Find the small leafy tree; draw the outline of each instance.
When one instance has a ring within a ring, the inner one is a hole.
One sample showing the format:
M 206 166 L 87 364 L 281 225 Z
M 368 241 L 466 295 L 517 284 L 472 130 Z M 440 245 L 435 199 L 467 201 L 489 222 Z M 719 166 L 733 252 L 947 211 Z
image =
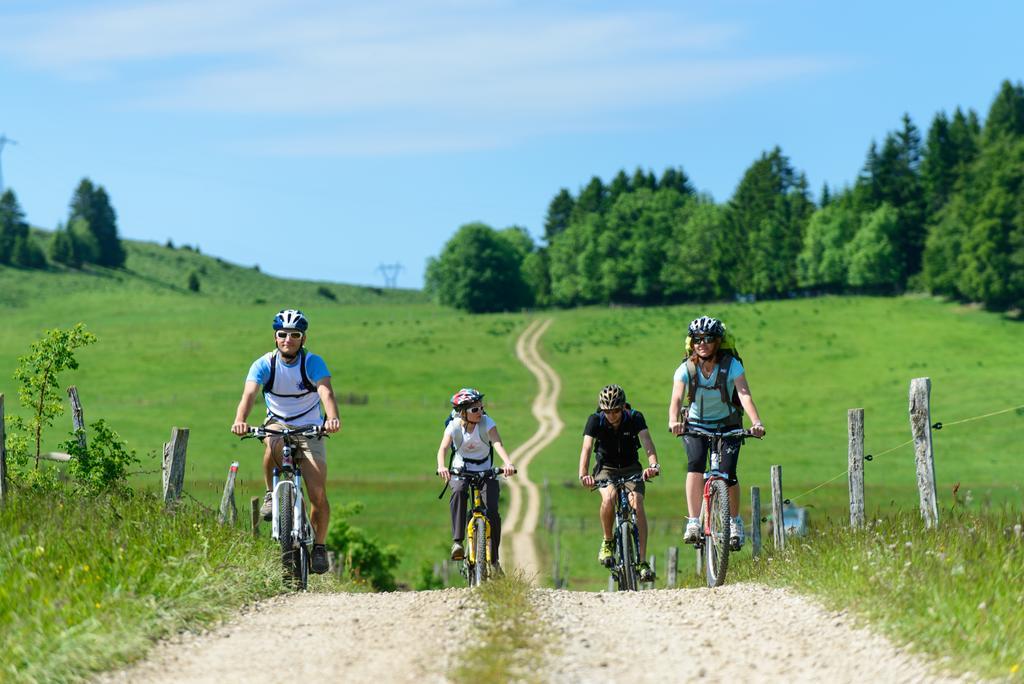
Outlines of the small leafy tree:
M 69 472 L 80 488 L 87 494 L 96 494 L 108 489 L 118 487 L 125 483 L 128 473 L 128 466 L 138 461 L 134 451 L 130 450 L 118 434 L 106 425 L 105 421 L 101 419 L 90 425 L 90 437 L 87 446 L 83 446 L 84 440 L 76 433 L 60 447 L 73 457 L 69 463 Z
M 189 274 L 187 283 L 189 291 L 198 293 L 200 290 L 200 281 L 197 272 L 193 270 Z
M 43 338 L 31 345 L 29 354 L 19 358 L 19 364 L 14 374 L 14 379 L 20 382 L 19 395 L 22 404 L 32 412 L 28 421 L 17 417 L 12 420 L 12 428 L 30 433 L 34 439 L 35 451 L 35 467 L 38 471 L 41 449 L 42 429 L 53 425 L 54 419 L 62 415 L 64 410 L 57 377 L 63 370 L 78 369 L 78 363 L 74 356 L 74 350 L 96 342 L 96 336 L 86 330 L 84 323 L 78 323 L 71 330 L 54 329 L 45 331 Z M 15 460 L 20 454 L 14 453 Z M 26 459 L 29 454 L 22 454 Z
M 399 565 L 399 557 L 396 547 L 389 545 L 382 547 L 376 540 L 369 537 L 362 529 L 350 525 L 347 518 L 357 514 L 363 510 L 363 503 L 355 502 L 343 506 L 334 512 L 325 545 L 335 552 L 351 578 L 368 582 L 378 591 L 392 591 L 397 589 L 393 571 Z

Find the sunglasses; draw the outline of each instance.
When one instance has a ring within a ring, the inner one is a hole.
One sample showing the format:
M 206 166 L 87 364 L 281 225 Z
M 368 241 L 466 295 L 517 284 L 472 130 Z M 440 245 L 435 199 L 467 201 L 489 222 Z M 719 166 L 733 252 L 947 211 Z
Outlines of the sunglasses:
M 294 340 L 301 339 L 304 333 L 297 331 L 276 331 L 276 337 L 283 340 L 290 338 Z
M 705 336 L 701 337 L 693 337 L 691 341 L 695 344 L 710 344 L 716 342 L 719 338 L 715 336 Z
M 615 408 L 605 409 L 601 409 L 603 413 L 608 414 L 615 414 L 623 412 L 623 408 L 619 407 Z
M 480 413 L 483 411 L 483 407 L 479 406 L 477 406 L 466 409 L 467 413 L 478 414 L 476 413 Z

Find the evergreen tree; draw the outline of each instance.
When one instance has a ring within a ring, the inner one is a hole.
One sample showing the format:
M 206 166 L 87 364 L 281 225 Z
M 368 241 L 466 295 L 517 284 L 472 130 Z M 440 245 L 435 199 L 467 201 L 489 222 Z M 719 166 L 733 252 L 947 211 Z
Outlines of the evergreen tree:
M 19 237 L 27 235 L 28 227 L 15 194 L 12 189 L 7 189 L 0 197 L 0 264 L 11 264 L 15 242 Z
M 568 227 L 574 209 L 575 201 L 568 189 L 562 188 L 550 203 L 545 221 L 545 228 L 544 239 L 549 244 L 562 232 Z
M 84 178 L 76 189 L 71 202 L 70 209 L 69 226 L 76 219 L 84 219 L 88 224 L 89 229 L 95 236 L 99 251 L 96 261 L 99 265 L 117 268 L 123 267 L 126 255 L 117 234 L 116 215 L 103 186 L 94 186 L 90 179 Z
M 733 292 L 775 295 L 786 293 L 795 287 L 796 258 L 803 244 L 803 232 L 813 207 L 808 198 L 806 179 L 799 176 L 777 146 L 769 153 L 765 153 L 747 169 L 728 206 L 721 267 L 729 274 Z
M 984 132 L 985 144 L 993 144 L 1002 136 L 1019 137 L 1024 136 L 1024 86 L 1019 82 L 1015 85 L 1005 80 L 991 106 L 985 123 Z
M 629 177 L 624 170 L 620 170 L 613 179 L 608 188 L 608 201 L 609 205 L 613 205 L 620 195 L 630 193 L 633 189 Z
M 45 254 L 29 233 L 29 227 L 13 190 L 8 189 L 0 197 L 0 263 L 23 268 L 41 268 L 46 266 Z
M 631 186 L 634 191 L 644 188 L 652 191 L 657 189 L 657 179 L 651 170 L 646 172 L 638 165 L 631 180 Z
M 588 184 L 580 191 L 571 215 L 571 222 L 581 221 L 590 213 L 603 214 L 607 207 L 608 199 L 608 191 L 599 177 L 594 176 Z
M 959 259 L 969 222 L 968 212 L 963 193 L 959 193 L 954 195 L 936 215 L 927 237 L 923 259 L 924 284 L 932 293 L 957 297 L 963 296 L 959 289 L 960 274 Z
M 663 173 L 661 178 L 658 182 L 657 187 L 661 189 L 667 188 L 672 189 L 684 196 L 691 196 L 696 194 L 696 191 L 692 185 L 688 176 L 681 167 L 667 167 Z
M 530 292 L 522 276 L 520 257 L 508 240 L 501 237 L 493 228 L 481 223 L 463 225 L 446 244 L 438 257 L 429 259 L 426 276 L 427 290 L 441 303 L 473 313 L 514 310 L 530 304 Z
M 50 258 L 52 262 L 62 264 L 74 268 L 80 268 L 82 264 L 76 253 L 74 242 L 70 232 L 62 226 L 58 226 L 52 238 L 50 249 Z
M 74 218 L 67 227 L 68 232 L 72 240 L 75 252 L 75 257 L 79 265 L 87 263 L 98 263 L 100 256 L 100 248 L 97 238 L 90 228 L 89 224 L 84 218 Z
M 187 282 L 188 289 L 192 292 L 198 293 L 200 290 L 200 281 L 197 272 L 193 270 L 194 271 L 190 271 Z

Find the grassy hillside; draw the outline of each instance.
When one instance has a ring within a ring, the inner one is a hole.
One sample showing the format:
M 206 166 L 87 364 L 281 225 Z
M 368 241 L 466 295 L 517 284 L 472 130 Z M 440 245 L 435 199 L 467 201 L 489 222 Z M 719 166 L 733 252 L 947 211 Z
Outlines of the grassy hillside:
M 194 297 L 213 297 L 230 302 L 265 303 L 278 309 L 289 301 L 301 300 L 325 304 L 361 304 L 426 302 L 423 292 L 413 290 L 387 289 L 275 277 L 260 272 L 258 266 L 244 267 L 220 258 L 204 255 L 187 246 L 172 248 L 148 242 L 124 240 L 127 259 L 124 269 L 114 270 L 88 265 L 82 271 L 55 266 L 47 271 L 30 271 L 0 267 L 0 305 L 12 307 L 28 306 L 42 291 L 69 292 L 119 290 L 130 296 L 140 292 L 185 294 Z M 188 279 L 191 272 L 196 272 L 200 285 L 199 294 L 188 291 Z M 40 245 L 48 245 L 48 233 L 34 230 Z
M 447 504 L 436 499 L 440 486 L 432 471 L 448 396 L 460 385 L 480 386 L 510 449 L 528 439 L 535 427 L 529 409 L 536 382 L 514 358 L 514 340 L 529 321 L 529 315 L 467 316 L 423 302 L 391 302 L 421 295 L 351 288 L 350 296 L 370 298 L 340 306 L 342 287 L 335 302 L 319 294 L 317 283 L 284 283 L 186 251 L 132 244 L 128 272 L 32 273 L 0 269 L 1 308 L 14 334 L 0 337 L 0 391 L 7 395 L 7 413 L 20 413 L 10 372 L 41 329 L 84 321 L 101 341 L 79 353 L 82 367 L 63 380 L 79 387 L 88 421 L 103 417 L 143 456 L 143 470 L 159 471 L 158 453 L 172 426 L 190 426 L 188 489 L 201 500 L 216 500 L 230 461 L 239 459 L 242 498 L 261 491 L 257 446 L 240 443 L 227 432 L 249 363 L 273 346 L 269 321 L 280 306 L 301 306 L 312 320 L 308 347 L 326 357 L 339 395 L 367 395 L 368 404 L 340 406 L 345 429 L 329 442 L 332 502 L 362 500 L 368 506 L 353 522 L 404 550 L 399 579 L 413 582 L 423 562 L 440 559 L 447 545 Z M 846 470 L 846 409 L 865 407 L 867 451 L 877 453 L 908 440 L 907 389 L 910 378 L 927 375 L 933 379 L 933 420 L 949 423 L 1023 403 L 1011 379 L 1024 328 L 999 316 L 930 299 L 827 298 L 711 307 L 735 331 L 769 438 L 746 446 L 739 465 L 745 504 L 750 484 L 761 485 L 766 500 L 769 465 L 783 464 L 786 494 L 812 509 L 812 519 L 846 516 L 846 477 L 806 495 L 800 495 Z M 620 382 L 635 407 L 646 413 L 665 466 L 664 476 L 650 487 L 648 499 L 656 531 L 651 548 L 661 556 L 679 532 L 684 464 L 681 447 L 667 436 L 665 425 L 672 372 L 679 363 L 684 324 L 703 310 L 692 306 L 639 309 L 588 309 L 548 313 L 557 320 L 542 341 L 546 357 L 564 379 L 560 410 L 568 426 L 564 435 L 534 462 L 533 477 L 548 480 L 573 587 L 602 586 L 604 574 L 594 561 L 598 540 L 597 497 L 575 484 L 581 429 L 602 384 Z M 940 503 L 948 503 L 953 482 L 972 492 L 976 507 L 988 500 L 1021 503 L 1021 466 L 1012 447 L 1022 416 L 1011 412 L 935 432 Z M 866 468 L 868 510 L 916 505 L 912 451 L 908 446 L 879 457 Z M 199 296 L 169 284 L 172 275 L 201 262 L 208 270 Z M 46 442 L 53 449 L 70 422 L 67 418 Z M 158 486 L 158 472 L 138 476 L 139 483 Z M 234 277 L 241 284 L 244 273 L 254 283 L 227 292 Z

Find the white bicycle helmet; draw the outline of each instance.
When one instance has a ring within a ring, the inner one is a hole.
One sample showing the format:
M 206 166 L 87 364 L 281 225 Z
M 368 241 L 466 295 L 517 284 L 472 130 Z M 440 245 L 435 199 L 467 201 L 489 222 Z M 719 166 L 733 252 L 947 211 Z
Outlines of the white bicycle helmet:
M 304 314 L 299 310 L 295 309 L 286 309 L 276 313 L 273 323 L 273 330 L 292 329 L 304 332 L 308 329 L 308 321 Z

